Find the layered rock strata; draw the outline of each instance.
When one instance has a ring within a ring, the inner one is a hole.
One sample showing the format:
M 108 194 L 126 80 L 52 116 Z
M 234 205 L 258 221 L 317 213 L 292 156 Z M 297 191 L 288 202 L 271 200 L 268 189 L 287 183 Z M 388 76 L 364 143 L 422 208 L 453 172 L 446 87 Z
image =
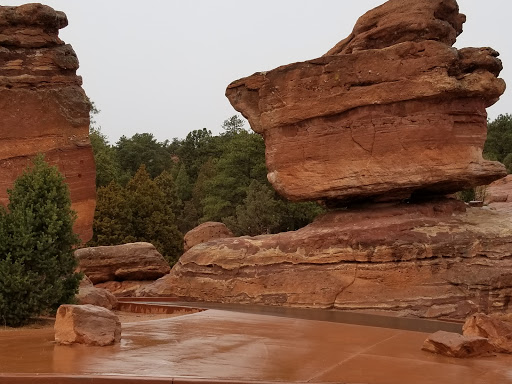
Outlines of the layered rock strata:
M 499 163 L 482 159 L 482 150 L 486 135 L 486 108 L 495 103 L 506 88 L 504 81 L 498 78 L 502 65 L 497 52 L 490 48 L 466 48 L 458 50 L 451 46 L 461 32 L 465 16 L 460 13 L 455 0 L 391 0 L 359 18 L 351 35 L 320 58 L 284 66 L 235 81 L 228 86 L 226 94 L 232 105 L 248 119 L 253 130 L 264 136 L 269 181 L 280 194 L 291 200 L 315 200 L 319 199 L 348 201 L 366 199 L 394 200 L 408 197 L 413 193 L 428 194 L 450 193 L 473 186 L 487 184 L 505 175 L 505 168 Z
M 75 74 L 79 64 L 73 48 L 58 38 L 58 31 L 67 25 L 66 15 L 42 4 L 28 4 L 17 7 L 0 6 L 0 204 L 7 204 L 7 189 L 12 187 L 14 181 L 37 153 L 44 153 L 47 161 L 57 166 L 64 175 L 70 188 L 72 207 L 79 214 L 74 229 L 85 243 L 92 237 L 92 224 L 95 206 L 95 168 L 92 150 L 88 136 L 90 104 L 81 86 L 83 79 Z
M 170 271 L 169 265 L 162 256 L 152 244 L 143 242 L 139 242 L 113 246 L 104 246 L 84 248 L 76 250 L 74 254 L 78 261 L 78 267 L 80 271 L 84 273 L 97 288 L 105 288 L 117 296 L 130 296 L 134 295 L 136 290 L 165 275 Z
M 219 238 L 228 238 L 234 236 L 232 232 L 227 228 L 225 224 L 218 222 L 205 222 L 194 228 L 186 233 L 184 237 L 184 251 L 186 251 L 198 244 L 210 241 Z
M 479 208 L 466 208 L 464 204 L 453 199 L 419 204 L 372 205 L 355 209 L 327 213 L 308 226 L 296 231 L 264 236 L 221 239 L 197 245 L 183 255 L 169 274 L 143 289 L 141 294 L 148 296 L 173 296 L 187 300 L 343 309 L 348 310 L 372 310 L 393 311 L 401 315 L 464 318 L 472 312 L 500 312 L 507 309 L 512 293 L 512 223 L 509 212 Z

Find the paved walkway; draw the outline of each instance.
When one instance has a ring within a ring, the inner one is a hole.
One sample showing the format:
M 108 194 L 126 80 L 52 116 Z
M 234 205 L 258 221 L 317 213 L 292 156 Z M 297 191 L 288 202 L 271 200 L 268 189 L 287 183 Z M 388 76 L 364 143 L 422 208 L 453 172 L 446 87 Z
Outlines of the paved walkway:
M 0 373 L 30 373 L 82 375 L 116 375 L 200 379 L 224 379 L 246 381 L 325 382 L 387 384 L 437 384 L 442 383 L 459 384 L 501 384 L 512 383 L 512 355 L 462 360 L 437 356 L 420 350 L 426 333 L 312 320 L 308 320 L 214 310 L 167 319 L 124 324 L 121 345 L 108 347 L 66 346 L 54 346 L 52 330 L 23 331 L 23 336 L 16 331 L 0 333 Z

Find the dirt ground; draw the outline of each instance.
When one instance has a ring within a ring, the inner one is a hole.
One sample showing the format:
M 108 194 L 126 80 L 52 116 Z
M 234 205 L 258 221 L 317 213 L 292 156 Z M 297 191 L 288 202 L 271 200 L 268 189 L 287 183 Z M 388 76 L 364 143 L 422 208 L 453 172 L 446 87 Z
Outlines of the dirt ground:
M 114 311 L 122 324 L 138 322 L 142 321 L 155 320 L 179 316 L 182 314 L 152 314 L 136 313 L 128 312 Z M 44 316 L 33 320 L 28 324 L 22 327 L 16 328 L 8 327 L 0 324 L 0 332 L 19 331 L 26 329 L 48 329 L 54 327 L 55 319 L 54 317 Z

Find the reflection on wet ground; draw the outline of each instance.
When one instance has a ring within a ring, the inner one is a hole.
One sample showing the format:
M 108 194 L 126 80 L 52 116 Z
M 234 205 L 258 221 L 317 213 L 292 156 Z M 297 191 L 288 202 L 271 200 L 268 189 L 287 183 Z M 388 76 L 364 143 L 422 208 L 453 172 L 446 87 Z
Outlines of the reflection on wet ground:
M 121 345 L 107 347 L 67 346 L 54 346 L 52 330 L 31 330 L 0 333 L 0 373 L 42 373 L 78 375 L 100 375 L 136 376 L 196 379 L 202 378 L 242 381 L 317 382 L 334 382 L 386 384 L 461 383 L 467 384 L 512 383 L 512 356 L 502 356 L 462 360 L 437 356 L 420 350 L 426 333 L 378 327 L 229 311 L 209 310 L 202 312 L 166 319 L 124 324 Z M 0 375 L 0 382 L 9 382 L 7 377 Z
M 369 313 L 354 312 L 334 310 L 278 307 L 273 306 L 235 304 L 192 302 L 168 301 L 166 303 L 164 297 L 157 301 L 146 298 L 127 298 L 122 300 L 125 302 L 132 302 L 152 304 L 161 306 L 166 305 L 180 307 L 186 307 L 206 309 L 214 309 L 246 313 L 260 314 L 301 319 L 333 322 L 396 329 L 433 333 L 440 330 L 451 332 L 462 333 L 462 323 L 458 322 L 443 321 L 415 318 L 409 318 Z

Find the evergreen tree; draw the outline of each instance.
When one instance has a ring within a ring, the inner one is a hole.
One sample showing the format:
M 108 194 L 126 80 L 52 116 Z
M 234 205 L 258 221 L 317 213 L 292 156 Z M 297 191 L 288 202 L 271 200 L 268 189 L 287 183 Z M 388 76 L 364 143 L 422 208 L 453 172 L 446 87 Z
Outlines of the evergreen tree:
M 511 161 L 509 156 L 512 154 L 512 115 L 508 114 L 498 116 L 494 121 L 488 123 L 488 128 L 487 139 L 484 146 L 484 155 L 487 159 L 500 161 L 507 166 Z M 510 166 L 509 166 L 507 171 L 511 171 Z
M 148 172 L 152 178 L 157 177 L 163 170 L 172 168 L 172 160 L 168 148 L 168 141 L 162 143 L 157 141 L 151 133 L 143 133 L 141 134 L 136 134 L 129 138 L 122 136 L 117 143 L 117 156 L 122 169 L 126 171 L 131 177 L 135 174 L 141 165 L 145 165 Z
M 130 235 L 133 236 L 135 241 L 144 241 L 152 243 L 164 256 L 171 264 L 175 263 L 181 254 L 183 249 L 183 244 L 182 235 L 179 231 L 175 223 L 175 217 L 170 205 L 156 182 L 151 179 L 144 166 L 141 166 L 134 176 L 126 186 L 126 198 L 129 206 L 132 212 L 131 219 L 131 228 Z
M 93 150 L 96 168 L 96 184 L 97 188 L 105 186 L 114 181 L 123 184 L 127 181 L 128 175 L 122 172 L 116 153 L 116 150 L 111 146 L 108 143 L 107 137 L 103 134 L 99 128 L 91 128 L 90 131 L 89 136 Z
M 180 214 L 183 209 L 183 203 L 178 194 L 176 186 L 172 176 L 171 172 L 164 170 L 159 176 L 154 179 L 156 184 L 163 193 L 166 206 L 170 207 L 174 215 L 177 216 Z
M 263 139 L 258 135 L 242 131 L 236 134 L 229 135 L 229 139 L 224 147 L 224 151 L 216 164 L 216 171 L 214 177 L 207 182 L 206 187 L 208 191 L 208 195 L 202 200 L 204 217 L 203 215 L 202 221 L 219 221 L 226 217 L 232 216 L 236 216 L 236 207 L 241 204 L 246 196 L 246 192 L 252 180 L 257 180 L 262 183 L 266 183 L 266 174 L 264 144 Z
M 32 166 L 23 173 L 15 182 L 13 189 L 8 191 L 9 199 L 8 212 L 0 211 L 0 296 L 0 320 L 7 325 L 18 326 L 28 321 L 30 317 L 39 315 L 45 311 L 56 308 L 61 304 L 72 300 L 78 288 L 80 275 L 75 273 L 76 261 L 73 255 L 73 250 L 79 243 L 78 236 L 73 233 L 73 225 L 76 215 L 71 209 L 69 190 L 57 168 L 49 166 L 40 155 L 35 158 Z
M 192 186 L 186 169 L 184 164 L 182 164 L 179 169 L 179 171 L 176 177 L 175 183 L 178 196 L 182 201 L 186 201 L 191 199 L 192 193 Z
M 222 127 L 227 135 L 240 133 L 243 131 L 245 131 L 244 126 L 244 122 L 240 117 L 239 115 L 233 115 L 228 119 L 223 122 Z
M 88 245 L 92 246 L 105 245 L 118 245 L 133 241 L 134 237 L 129 234 L 132 233 L 131 223 L 132 219 L 132 213 L 125 195 L 124 189 L 113 180 L 108 186 L 97 188 L 96 207 L 93 225 L 93 238 Z
M 238 235 L 247 235 L 256 236 L 256 235 L 273 233 L 279 224 L 278 202 L 274 197 L 274 192 L 268 186 L 253 179 L 247 190 L 247 195 L 242 204 L 236 207 L 236 220 L 232 217 L 224 220 L 227 225 Z

